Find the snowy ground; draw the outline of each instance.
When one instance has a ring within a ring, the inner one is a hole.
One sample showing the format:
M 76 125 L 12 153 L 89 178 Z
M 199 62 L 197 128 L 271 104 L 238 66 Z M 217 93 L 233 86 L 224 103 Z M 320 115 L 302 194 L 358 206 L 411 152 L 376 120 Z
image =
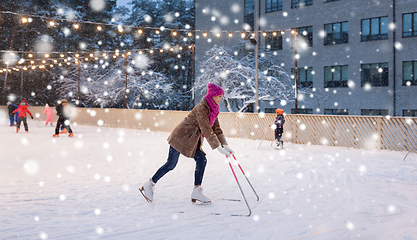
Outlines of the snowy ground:
M 18 133 L 4 119 L 0 121 L 0 239 L 213 239 L 417 239 L 417 154 L 410 154 L 404 163 L 405 152 L 371 151 L 329 147 L 299 145 L 286 143 L 286 150 L 274 150 L 268 142 L 264 142 L 258 151 L 259 141 L 229 138 L 229 144 L 235 151 L 238 159 L 260 197 L 258 202 L 239 169 L 235 169 L 252 211 L 251 217 L 236 217 L 229 214 L 248 214 L 245 202 L 229 202 L 221 198 L 243 199 L 228 164 L 219 152 L 210 150 L 208 144 L 203 145 L 209 159 L 203 184 L 204 194 L 214 200 L 212 205 L 195 205 L 190 202 L 193 183 L 194 160 L 181 156 L 177 168 L 160 180 L 156 186 L 154 203 L 147 203 L 137 190 L 166 160 L 168 148 L 166 140 L 169 133 L 151 132 L 137 130 L 102 128 L 72 125 L 76 137 L 72 138 L 62 135 L 56 139 L 52 138 L 53 128 L 47 127 L 35 120 L 29 119 L 29 133 L 22 131 Z

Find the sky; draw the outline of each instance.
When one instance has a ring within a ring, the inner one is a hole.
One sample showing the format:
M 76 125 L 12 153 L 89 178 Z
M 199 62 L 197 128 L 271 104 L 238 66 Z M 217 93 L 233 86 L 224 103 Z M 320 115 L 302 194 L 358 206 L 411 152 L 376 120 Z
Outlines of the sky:
M 123 5 L 127 6 L 128 3 L 132 1 L 130 0 L 117 0 L 117 5 L 119 6 L 123 6 Z
M 22 130 L 16 133 L 14 127 L 9 126 L 6 113 L 0 110 L 0 185 L 0 239 L 268 239 L 330 239 L 417 239 L 417 181 L 416 177 L 417 155 L 411 152 L 404 162 L 405 152 L 364 150 L 322 146 L 301 145 L 284 142 L 284 149 L 278 150 L 271 146 L 272 142 L 256 140 L 229 138 L 228 142 L 247 177 L 260 198 L 259 202 L 234 160 L 233 166 L 252 213 L 249 217 L 232 215 L 247 215 L 249 211 L 225 157 L 215 150 L 211 150 L 206 141 L 203 145 L 208 161 L 202 186 L 204 195 L 212 199 L 211 205 L 192 204 L 190 199 L 193 187 L 194 160 L 181 156 L 177 167 L 159 180 L 155 187 L 154 202 L 148 203 L 137 190 L 166 160 L 169 147 L 166 140 L 170 133 L 127 129 L 84 126 L 71 123 L 74 138 L 62 133 L 59 138 L 53 138 L 54 128 L 43 124 L 45 116 L 28 119 L 29 133 Z

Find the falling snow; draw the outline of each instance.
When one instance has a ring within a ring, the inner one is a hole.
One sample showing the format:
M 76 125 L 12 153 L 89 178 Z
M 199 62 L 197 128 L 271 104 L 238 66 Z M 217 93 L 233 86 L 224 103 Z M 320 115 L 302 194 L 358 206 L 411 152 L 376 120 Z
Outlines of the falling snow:
M 404 152 L 372 151 L 285 143 L 285 150 L 276 150 L 265 140 L 258 150 L 260 140 L 228 139 L 230 147 L 234 149 L 237 158 L 260 198 L 259 203 L 235 163 L 233 165 L 252 211 L 251 217 L 234 217 L 229 214 L 247 214 L 247 208 L 244 202 L 228 202 L 221 198 L 243 199 L 226 160 L 216 151 L 212 151 L 206 142 L 203 147 L 207 154 L 208 161 L 203 185 L 205 194 L 214 202 L 208 206 L 193 205 L 190 201 L 195 163 L 192 159 L 181 157 L 176 169 L 160 180 L 155 188 L 154 203 L 147 203 L 137 190 L 166 160 L 168 149 L 166 138 L 170 134 L 145 130 L 117 129 L 73 124 L 74 138 L 69 138 L 63 134 L 58 138 L 52 138 L 53 128 L 37 127 L 37 120 L 28 120 L 30 133 L 17 133 L 7 125 L 7 121 L 4 116 L 0 122 L 0 143 L 5 150 L 1 151 L 0 179 L 2 183 L 2 193 L 0 213 L 4 224 L 0 225 L 1 238 L 38 239 L 95 239 L 101 237 L 119 239 L 149 238 L 154 239 L 180 239 L 186 236 L 191 239 L 406 239 L 414 239 L 417 234 L 417 209 L 414 204 L 417 197 L 417 184 L 414 170 L 417 166 L 417 155 L 411 154 L 403 162 Z

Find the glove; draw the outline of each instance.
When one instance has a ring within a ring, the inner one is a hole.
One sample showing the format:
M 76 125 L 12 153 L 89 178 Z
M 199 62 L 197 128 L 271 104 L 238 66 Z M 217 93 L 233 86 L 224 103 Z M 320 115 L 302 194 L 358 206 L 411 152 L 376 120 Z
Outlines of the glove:
M 223 145 L 223 148 L 231 154 L 229 155 L 234 155 L 234 151 L 229 147 L 227 146 L 229 145 Z
M 231 156 L 229 151 L 228 151 L 221 146 L 220 146 L 216 148 L 220 153 L 225 155 L 229 157 Z
M 31 119 L 33 119 L 33 116 L 31 116 Z

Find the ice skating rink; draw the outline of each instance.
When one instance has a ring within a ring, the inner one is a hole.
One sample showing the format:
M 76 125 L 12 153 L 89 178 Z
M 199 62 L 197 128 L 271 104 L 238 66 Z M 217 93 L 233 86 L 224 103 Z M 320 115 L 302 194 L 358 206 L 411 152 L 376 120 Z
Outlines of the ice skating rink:
M 169 146 L 166 140 L 169 133 L 73 125 L 74 137 L 70 138 L 65 134 L 53 139 L 54 128 L 47 127 L 35 120 L 28 119 L 29 133 L 22 131 L 15 133 L 15 127 L 8 127 L 8 119 L 0 119 L 0 239 L 234 239 L 406 239 L 417 239 L 417 155 L 411 152 L 403 162 L 406 152 L 375 151 L 284 143 L 286 149 L 276 150 L 265 140 L 258 150 L 259 141 L 229 138 L 229 143 L 246 174 L 260 197 L 258 201 L 236 165 L 235 170 L 252 211 L 251 217 L 234 217 L 229 214 L 249 214 L 244 202 L 230 202 L 223 198 L 243 199 L 237 184 L 224 157 L 205 142 L 203 148 L 207 154 L 208 161 L 203 182 L 203 193 L 213 201 L 211 205 L 193 205 L 190 200 L 193 184 L 194 160 L 181 156 L 177 167 L 161 179 L 156 185 L 153 203 L 147 203 L 137 189 L 166 161 Z

